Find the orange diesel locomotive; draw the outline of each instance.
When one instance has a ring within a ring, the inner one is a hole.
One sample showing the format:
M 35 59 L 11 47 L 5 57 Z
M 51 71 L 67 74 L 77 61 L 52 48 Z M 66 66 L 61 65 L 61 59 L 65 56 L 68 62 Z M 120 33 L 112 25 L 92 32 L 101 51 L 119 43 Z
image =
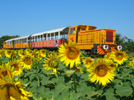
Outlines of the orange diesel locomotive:
M 95 29 L 98 27 L 86 25 L 78 25 L 76 26 L 71 26 L 57 29 L 43 32 L 30 35 L 22 37 L 10 39 L 11 40 L 6 40 L 3 44 L 3 48 L 6 49 L 24 49 L 28 48 L 33 49 L 39 49 L 43 48 L 48 49 L 57 49 L 61 44 L 66 43 L 70 44 L 73 43 L 78 46 L 81 50 L 84 50 L 89 52 L 92 54 L 98 54 L 103 55 L 108 52 L 115 51 L 118 49 L 122 50 L 122 46 L 117 46 L 116 42 L 115 44 L 116 38 L 116 31 L 112 29 Z

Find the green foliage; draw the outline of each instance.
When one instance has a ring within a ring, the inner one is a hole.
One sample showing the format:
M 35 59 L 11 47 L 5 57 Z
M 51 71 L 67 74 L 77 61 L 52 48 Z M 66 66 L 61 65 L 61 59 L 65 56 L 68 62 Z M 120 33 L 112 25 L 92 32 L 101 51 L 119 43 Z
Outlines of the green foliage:
M 125 36 L 126 37 L 121 37 L 121 34 L 116 34 L 116 41 L 117 45 L 122 45 L 123 52 L 124 51 L 126 51 L 126 53 L 130 53 L 133 52 L 134 48 L 134 41 L 133 40 L 128 38 Z
M 33 97 L 29 99 L 32 100 L 133 100 L 134 96 L 134 92 L 133 94 L 134 88 L 134 71 L 132 66 L 128 66 L 129 61 L 128 60 L 121 65 L 118 66 L 115 71 L 116 74 L 113 81 L 105 86 L 99 85 L 100 84 L 91 83 L 88 75 L 90 74 L 83 65 L 82 60 L 80 65 L 78 65 L 82 70 L 83 73 L 80 72 L 76 73 L 74 72 L 76 71 L 75 67 L 72 69 L 69 68 L 69 66 L 65 66 L 64 62 L 58 61 L 59 67 L 56 74 L 49 74 L 47 73 L 51 73 L 54 71 L 52 69 L 47 71 L 44 70 L 43 66 L 44 62 L 44 58 L 43 58 L 39 61 L 33 61 L 33 63 L 30 70 L 25 69 L 23 72 L 20 76 L 15 76 L 15 79 L 16 81 L 20 79 L 23 83 L 23 85 L 24 89 L 28 91 L 33 93 Z M 17 58 L 5 58 L 7 57 L 3 54 L 1 58 L 0 56 L 0 62 L 3 64 L 13 60 Z M 85 57 L 85 52 L 81 52 L 83 53 L 80 55 Z
M 3 42 L 9 39 L 20 37 L 21 36 L 15 35 L 17 36 L 11 36 L 5 35 L 7 36 L 2 36 L 0 39 L 0 50 L 3 46 Z

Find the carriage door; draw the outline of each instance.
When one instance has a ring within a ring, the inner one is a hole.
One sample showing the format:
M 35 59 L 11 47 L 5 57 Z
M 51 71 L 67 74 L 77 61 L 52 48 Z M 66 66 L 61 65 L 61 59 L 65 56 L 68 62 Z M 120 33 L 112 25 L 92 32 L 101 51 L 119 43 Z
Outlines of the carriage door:
M 69 30 L 69 44 L 74 43 L 75 45 L 76 41 L 76 27 L 70 27 Z

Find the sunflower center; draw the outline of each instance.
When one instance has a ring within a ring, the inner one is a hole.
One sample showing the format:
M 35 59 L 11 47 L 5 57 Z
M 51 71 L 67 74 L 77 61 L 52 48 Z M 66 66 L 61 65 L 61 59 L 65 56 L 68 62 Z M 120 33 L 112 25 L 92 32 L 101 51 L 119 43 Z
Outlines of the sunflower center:
M 31 65 L 32 63 L 32 61 L 30 57 L 26 57 L 24 60 L 24 63 L 28 65 Z
M 110 64 L 111 67 L 115 67 L 115 65 L 114 64 Z
M 50 62 L 50 66 L 54 68 L 57 68 L 58 67 L 58 63 L 57 59 L 52 59 Z
M 122 53 L 118 53 L 117 52 L 116 57 L 118 60 L 122 60 L 123 58 L 123 54 Z
M 7 55 L 8 53 L 10 56 L 11 52 L 12 51 L 7 51 Z
M 15 68 L 15 70 L 17 70 L 18 72 L 19 68 L 18 64 L 13 64 L 10 66 Z
M 132 60 L 133 59 L 132 56 L 129 56 L 129 60 Z
M 86 62 L 86 64 L 90 64 L 92 61 L 89 59 L 87 59 Z
M 67 54 L 66 52 L 67 58 L 68 58 L 72 60 L 76 59 L 78 57 L 79 53 L 79 52 L 76 48 L 72 47 L 71 46 L 68 50 L 67 48 Z
M 74 55 L 74 52 L 72 51 L 68 54 L 73 55 Z
M 44 51 L 42 51 L 42 54 L 46 54 L 46 52 Z
M 99 65 L 98 65 L 95 70 L 95 72 L 98 76 L 102 77 L 106 75 L 107 73 L 107 67 L 103 64 Z
M 4 77 L 8 74 L 7 71 L 3 71 L 2 74 Z
M 0 55 L 2 55 L 2 52 L 0 52 Z

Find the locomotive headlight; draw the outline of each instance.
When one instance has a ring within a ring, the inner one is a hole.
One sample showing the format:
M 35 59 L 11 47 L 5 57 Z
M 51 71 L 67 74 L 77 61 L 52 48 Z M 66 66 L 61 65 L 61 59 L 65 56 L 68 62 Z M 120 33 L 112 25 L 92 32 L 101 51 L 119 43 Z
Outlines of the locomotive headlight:
M 122 50 L 122 46 L 120 44 L 118 47 L 117 45 L 117 50 Z
M 110 47 L 107 45 L 103 45 L 103 49 L 108 49 Z

